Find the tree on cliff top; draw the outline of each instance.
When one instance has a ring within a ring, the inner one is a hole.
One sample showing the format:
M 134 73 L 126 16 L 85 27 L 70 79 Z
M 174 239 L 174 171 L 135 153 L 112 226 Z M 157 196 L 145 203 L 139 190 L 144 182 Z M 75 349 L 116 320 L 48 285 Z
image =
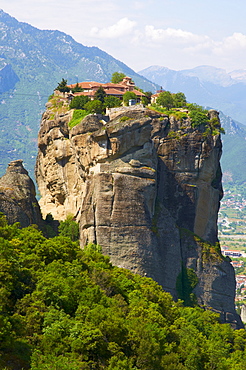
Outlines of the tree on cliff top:
M 103 103 L 99 100 L 94 100 L 90 101 L 84 105 L 84 108 L 90 113 L 94 113 L 99 114 L 103 112 L 104 106 L 103 108 Z
M 115 72 L 112 74 L 111 81 L 113 83 L 119 83 L 127 76 L 123 73 Z
M 98 100 L 102 102 L 103 104 L 104 102 L 104 101 L 107 95 L 105 91 L 102 86 L 100 86 L 95 93 L 95 100 Z
M 67 79 L 66 81 L 63 77 L 60 83 L 58 83 L 58 87 L 57 85 L 56 90 L 60 90 L 59 91 L 64 93 L 66 92 L 69 92 L 70 90 L 70 89 L 67 85 Z
M 135 93 L 131 91 L 127 91 L 125 94 L 124 92 L 123 99 L 124 104 L 128 106 L 129 104 L 129 100 L 133 99 L 137 99 L 137 97 Z
M 167 108 L 167 110 L 174 107 L 175 105 L 174 99 L 172 93 L 171 95 L 170 91 L 165 91 L 160 93 L 156 101 L 157 103 L 163 107 Z
M 88 96 L 81 95 L 79 96 L 75 96 L 72 100 L 69 106 L 71 110 L 72 109 L 83 109 L 85 104 L 89 102 L 90 100 Z

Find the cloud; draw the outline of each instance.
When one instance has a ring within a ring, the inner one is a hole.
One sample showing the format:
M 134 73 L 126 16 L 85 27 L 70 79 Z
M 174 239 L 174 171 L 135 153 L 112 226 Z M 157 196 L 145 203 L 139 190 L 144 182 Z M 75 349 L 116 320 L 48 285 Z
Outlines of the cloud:
M 207 36 L 203 36 L 197 35 L 188 31 L 183 31 L 185 30 L 171 28 L 163 29 L 159 29 L 153 28 L 155 27 L 151 25 L 147 25 L 145 28 L 145 32 L 146 38 L 154 42 L 159 43 L 171 41 L 173 42 L 186 44 L 191 43 L 198 43 L 205 42 L 209 39 L 208 38 Z
M 122 18 L 118 22 L 113 25 L 103 28 L 99 29 L 98 27 L 93 27 L 90 32 L 90 36 L 98 38 L 103 38 L 114 39 L 123 36 L 127 35 L 133 32 L 136 22 L 130 20 L 126 17 Z
M 159 64 L 178 69 L 191 68 L 195 66 L 205 64 L 212 65 L 229 70 L 245 68 L 243 61 L 246 59 L 246 34 L 236 32 L 228 36 L 219 38 L 216 36 L 195 33 L 179 28 L 159 28 L 149 24 L 142 28 L 135 26 L 133 36 L 126 46 L 134 50 L 131 56 L 135 55 L 134 63 L 143 64 L 146 66 L 150 65 Z M 137 57 L 141 54 L 141 58 Z
M 240 48 L 246 50 L 246 35 L 245 35 L 241 33 L 232 33 L 234 34 L 224 39 L 224 47 L 227 49 L 231 49 L 231 50 Z

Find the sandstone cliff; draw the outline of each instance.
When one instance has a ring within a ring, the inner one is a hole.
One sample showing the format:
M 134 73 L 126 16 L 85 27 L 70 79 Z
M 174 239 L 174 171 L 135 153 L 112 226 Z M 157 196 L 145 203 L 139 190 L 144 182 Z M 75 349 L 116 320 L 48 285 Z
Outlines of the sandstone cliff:
M 56 219 L 63 219 L 70 213 L 76 215 L 80 223 L 81 246 L 91 242 L 101 244 L 104 253 L 110 256 L 112 263 L 140 274 L 152 277 L 176 298 L 182 298 L 188 303 L 196 301 L 201 305 L 221 313 L 222 320 L 240 326 L 240 318 L 236 315 L 234 306 L 235 278 L 233 267 L 221 256 L 217 236 L 217 215 L 222 194 L 220 162 L 221 150 L 220 134 L 211 134 L 203 125 L 193 128 L 189 118 L 177 119 L 174 115 L 170 117 L 144 109 L 130 109 L 111 120 L 105 125 L 95 116 L 88 116 L 78 125 L 69 131 L 68 124 L 71 118 L 71 111 L 54 117 L 48 108 L 43 116 L 39 136 L 39 151 L 37 159 L 36 172 L 37 183 L 42 197 L 40 203 L 43 215 L 51 212 Z M 217 112 L 211 110 L 209 118 L 218 118 Z
M 6 215 L 7 219 L 10 224 L 17 222 L 20 222 L 22 227 L 26 227 L 32 224 L 36 224 L 41 225 L 41 219 L 42 219 L 39 205 L 36 199 L 36 193 L 34 184 L 22 164 L 22 160 L 17 160 L 9 163 L 6 174 L 0 178 L 0 211 Z

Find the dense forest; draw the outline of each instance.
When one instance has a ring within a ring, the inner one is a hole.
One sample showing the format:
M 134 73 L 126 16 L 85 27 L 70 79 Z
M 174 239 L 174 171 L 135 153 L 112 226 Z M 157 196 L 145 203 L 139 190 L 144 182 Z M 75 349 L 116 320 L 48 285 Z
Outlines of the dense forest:
M 136 370 L 166 369 L 171 370 L 201 370 L 205 369 L 234 370 L 243 370 L 246 360 L 246 333 L 243 329 L 234 331 L 228 324 L 220 324 L 218 315 L 198 307 L 184 307 L 181 301 L 176 302 L 152 279 L 135 275 L 129 271 L 113 266 L 108 257 L 101 254 L 99 245 L 88 245 L 82 250 L 76 240 L 76 228 L 71 220 L 61 223 L 59 236 L 46 239 L 36 226 L 21 229 L 18 224 L 8 225 L 5 216 L 1 215 L 0 222 L 0 368 L 7 370 L 31 369 L 36 370 L 77 370 L 81 369 Z M 72 233 L 72 239 L 68 235 Z

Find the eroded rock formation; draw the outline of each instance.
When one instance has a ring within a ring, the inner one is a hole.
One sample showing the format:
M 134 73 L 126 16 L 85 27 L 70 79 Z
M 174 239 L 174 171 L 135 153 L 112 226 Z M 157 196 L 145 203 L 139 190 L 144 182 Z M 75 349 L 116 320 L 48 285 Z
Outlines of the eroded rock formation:
M 41 225 L 41 214 L 39 205 L 36 199 L 36 193 L 34 184 L 22 164 L 22 160 L 17 160 L 9 163 L 6 174 L 0 178 L 0 212 L 5 214 L 9 223 L 12 224 L 19 221 L 22 227 L 26 227 L 32 224 Z
M 169 117 L 144 109 L 130 109 L 103 125 L 96 116 L 87 116 L 79 125 L 68 131 L 68 123 L 71 118 L 71 112 L 53 117 L 48 109 L 43 117 L 39 135 L 39 150 L 36 169 L 37 182 L 42 197 L 40 203 L 43 214 L 51 212 L 55 218 L 62 219 L 69 213 L 76 215 L 80 223 L 81 246 L 91 242 L 100 244 L 104 253 L 110 256 L 112 263 L 143 275 L 152 277 L 176 298 L 180 297 L 186 300 L 197 300 L 199 304 L 220 312 L 223 320 L 240 326 L 240 318 L 236 315 L 234 306 L 235 278 L 233 267 L 221 256 L 217 236 L 217 218 L 220 200 L 222 196 L 220 160 L 221 152 L 220 134 L 212 134 L 202 125 L 194 129 L 189 118 L 178 119 L 173 116 Z M 209 115 L 218 119 L 218 113 L 212 110 Z

